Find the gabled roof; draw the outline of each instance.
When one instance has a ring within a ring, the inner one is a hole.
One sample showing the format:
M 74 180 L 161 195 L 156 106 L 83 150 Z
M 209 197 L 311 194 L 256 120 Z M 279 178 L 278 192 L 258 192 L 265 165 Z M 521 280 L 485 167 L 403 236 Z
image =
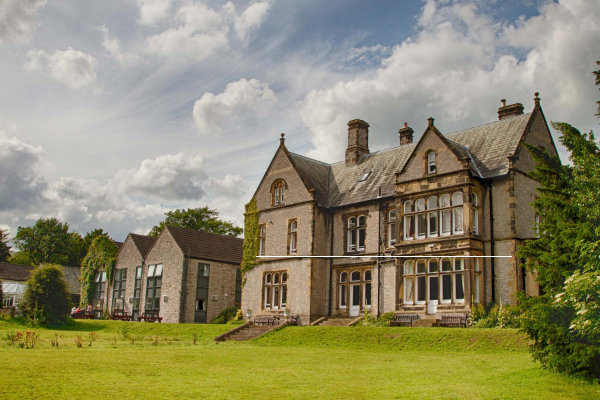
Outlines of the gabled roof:
M 4 280 L 15 281 L 26 281 L 29 277 L 34 268 L 33 266 L 29 266 L 25 265 L 15 264 L 4 262 L 0 262 L 0 279 Z
M 226 263 L 241 264 L 242 258 L 242 247 L 243 239 L 230 236 L 215 234 L 192 229 L 172 226 L 166 226 L 165 228 L 172 236 L 184 255 L 188 256 L 192 258 L 203 259 Z
M 315 190 L 315 199 L 321 207 L 337 207 L 376 199 L 380 194 L 384 197 L 393 195 L 395 188 L 395 175 L 402 170 L 418 143 L 412 143 L 403 146 L 363 155 L 356 165 L 347 167 L 345 161 L 329 164 L 290 152 L 282 145 L 307 188 Z M 514 154 L 533 114 L 530 113 L 506 118 L 484 125 L 443 135 L 433 127 L 452 151 L 460 158 L 467 158 L 474 175 L 483 178 L 490 178 L 505 175 L 508 171 L 510 164 L 509 158 Z M 366 180 L 360 181 L 361 176 L 370 171 L 370 174 Z M 536 105 L 536 110 L 542 111 Z
M 148 236 L 131 233 L 129 235 L 143 258 L 145 258 L 147 254 L 155 242 L 157 238 L 155 237 Z

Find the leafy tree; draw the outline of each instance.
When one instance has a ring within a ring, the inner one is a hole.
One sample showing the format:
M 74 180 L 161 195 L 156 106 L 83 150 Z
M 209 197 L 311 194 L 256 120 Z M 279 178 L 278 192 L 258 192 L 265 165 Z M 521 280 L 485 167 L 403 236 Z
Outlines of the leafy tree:
M 527 266 L 537 271 L 543 295 L 537 298 L 524 299 L 522 325 L 525 332 L 533 339 L 532 354 L 545 367 L 568 373 L 583 373 L 600 379 L 600 204 L 598 200 L 598 187 L 600 180 L 600 148 L 592 132 L 584 134 L 566 123 L 552 123 L 561 134 L 561 141 L 568 151 L 572 165 L 564 166 L 541 149 L 529 147 L 537 166 L 531 175 L 540 182 L 539 197 L 534 203 L 537 212 L 541 217 L 538 239 L 527 242 L 519 251 L 519 256 L 528 258 Z M 600 71 L 595 71 L 596 83 L 600 86 Z
M 83 239 L 85 243 L 86 250 L 86 254 L 95 238 L 102 235 L 103 236 L 109 237 L 107 233 L 102 230 L 104 229 L 99 228 L 91 231 L 87 233 L 86 234 L 83 238 Z
M 21 251 L 20 251 L 11 255 L 9 259 L 8 258 L 8 262 L 15 264 L 34 266 L 34 264 L 31 260 L 28 253 Z
M 237 236 L 241 235 L 243 231 L 241 227 L 238 227 L 229 222 L 223 221 L 218 218 L 219 214 L 217 210 L 209 209 L 206 205 L 205 207 L 185 210 L 181 209 L 173 210 L 165 213 L 166 219 L 158 225 L 153 227 L 148 236 L 158 236 L 167 224 L 168 225 L 189 228 L 219 234 L 233 236 Z
M 69 262 L 71 254 L 70 247 L 72 239 L 68 232 L 68 224 L 62 223 L 55 218 L 45 219 L 42 218 L 37 221 L 33 227 L 19 227 L 17 234 L 13 241 L 20 251 L 25 252 L 34 265 L 38 265 L 42 263 L 53 263 L 66 265 Z
M 33 270 L 29 279 L 26 283 L 26 288 L 20 307 L 27 318 L 37 323 L 55 325 L 64 322 L 71 306 L 70 296 L 67 289 L 67 285 L 60 265 L 46 264 L 42 264 Z
M 8 232 L 5 230 L 0 229 L 0 261 L 7 261 L 11 254 L 10 253 L 10 248 L 11 248 L 8 244 Z
M 85 306 L 92 303 L 94 290 L 94 279 L 99 269 L 103 268 L 107 273 L 107 280 L 111 282 L 113 269 L 116 262 L 116 256 L 118 251 L 117 247 L 107 235 L 98 235 L 92 242 L 87 254 L 83 260 L 82 265 L 80 278 L 81 286 L 81 305 Z
M 2 280 L 0 278 L 0 305 L 3 305 L 3 294 L 4 296 L 3 291 Z

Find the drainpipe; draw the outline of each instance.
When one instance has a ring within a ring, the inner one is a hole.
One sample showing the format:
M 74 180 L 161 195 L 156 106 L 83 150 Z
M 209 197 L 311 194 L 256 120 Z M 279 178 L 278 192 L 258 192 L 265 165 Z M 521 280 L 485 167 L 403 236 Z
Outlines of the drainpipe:
M 381 204 L 381 187 L 379 187 L 378 198 L 377 196 L 378 204 L 378 241 L 377 274 L 378 280 L 377 295 L 378 299 L 377 306 L 377 317 L 380 313 L 381 293 L 381 276 L 380 271 L 381 265 L 380 267 L 381 245 Z
M 330 248 L 329 269 L 330 267 L 329 274 L 330 283 L 329 288 L 329 306 L 328 317 L 331 317 L 332 313 L 332 304 L 334 300 L 332 297 L 333 287 L 333 258 L 330 256 L 333 256 L 334 231 L 334 212 L 331 212 L 330 216 L 331 220 L 330 239 Z
M 491 250 L 490 255 L 492 256 L 490 260 L 491 260 L 491 292 L 492 290 L 491 297 L 493 303 L 495 300 L 495 261 L 494 254 L 495 256 L 494 235 L 494 221 L 493 210 L 492 187 L 492 182 L 490 179 L 489 186 L 489 199 L 490 221 L 490 238 Z

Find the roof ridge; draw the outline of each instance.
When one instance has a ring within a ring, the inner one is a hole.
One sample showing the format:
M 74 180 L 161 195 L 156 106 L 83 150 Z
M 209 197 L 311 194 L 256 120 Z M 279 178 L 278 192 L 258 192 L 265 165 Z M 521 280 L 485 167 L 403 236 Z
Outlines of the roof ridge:
M 167 229 L 174 228 L 188 231 L 193 232 L 197 232 L 202 234 L 206 234 L 220 237 L 231 238 L 240 240 L 244 240 L 242 238 L 238 238 L 238 237 L 225 234 L 220 234 L 197 229 L 184 227 L 173 225 L 165 225 L 166 230 Z
M 301 157 L 305 159 L 323 164 L 327 166 L 331 166 L 332 164 L 322 161 L 312 158 L 296 153 L 292 152 L 291 151 L 290 153 L 288 149 L 289 154 L 296 156 Z
M 444 135 L 444 136 L 448 137 L 448 136 L 475 129 L 480 128 L 491 125 L 496 124 L 501 122 L 505 122 L 513 119 L 521 117 L 529 116 L 533 113 L 531 112 L 527 113 L 526 113 L 519 115 L 514 116 L 500 120 L 494 121 L 487 123 L 456 131 L 454 131 Z

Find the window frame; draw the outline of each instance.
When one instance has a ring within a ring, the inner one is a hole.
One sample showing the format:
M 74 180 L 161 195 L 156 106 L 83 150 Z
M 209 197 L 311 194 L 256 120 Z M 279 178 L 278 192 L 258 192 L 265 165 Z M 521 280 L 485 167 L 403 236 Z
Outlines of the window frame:
M 367 212 L 361 212 L 351 215 L 345 216 L 346 220 L 344 225 L 346 232 L 345 236 L 346 240 L 346 247 L 345 245 L 346 254 L 361 253 L 366 251 L 366 236 Z
M 266 255 L 266 224 L 260 224 L 259 227 L 259 256 L 263 256 Z
M 388 211 L 387 217 L 387 237 L 388 247 L 393 247 L 397 241 L 397 234 L 396 230 L 397 218 L 397 212 L 395 208 Z
M 273 271 L 266 271 L 263 273 L 262 286 L 262 310 L 276 310 L 287 309 L 287 288 L 289 277 L 288 270 L 275 270 Z
M 297 239 L 298 227 L 298 219 L 292 219 L 288 221 L 288 255 L 297 255 L 297 247 L 298 243 Z
M 426 152 L 426 174 L 433 174 L 437 173 L 436 154 L 434 150 L 430 150 Z
M 402 266 L 401 275 L 400 275 L 402 286 L 400 293 L 402 297 L 402 305 L 410 306 L 413 305 L 424 305 L 431 301 L 438 301 L 439 304 L 450 305 L 465 305 L 465 281 L 467 274 L 465 267 L 465 258 L 462 256 L 437 256 L 414 260 L 405 260 Z M 450 283 L 449 288 L 444 289 L 444 283 Z M 412 298 L 408 298 L 411 291 L 412 289 Z M 457 295 L 462 292 L 462 297 Z M 450 293 L 446 293 L 449 289 Z
M 271 207 L 277 207 L 282 206 L 286 204 L 286 191 L 288 187 L 287 183 L 284 179 L 278 178 L 273 181 L 270 191 L 271 195 Z

